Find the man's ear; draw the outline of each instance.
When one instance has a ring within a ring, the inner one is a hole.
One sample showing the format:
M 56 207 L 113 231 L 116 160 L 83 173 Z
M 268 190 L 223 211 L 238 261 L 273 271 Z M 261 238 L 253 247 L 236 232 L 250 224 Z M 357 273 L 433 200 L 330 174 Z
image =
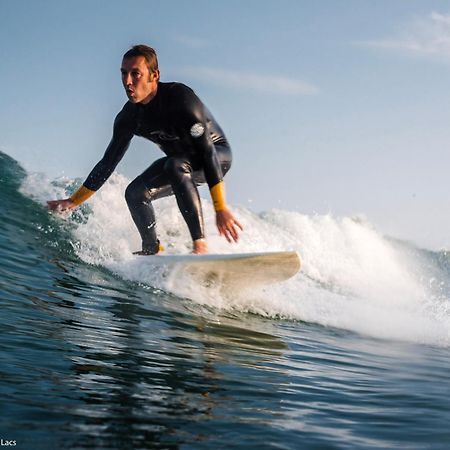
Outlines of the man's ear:
M 158 70 L 154 70 L 150 75 L 149 81 L 159 81 L 160 75 L 160 71 Z

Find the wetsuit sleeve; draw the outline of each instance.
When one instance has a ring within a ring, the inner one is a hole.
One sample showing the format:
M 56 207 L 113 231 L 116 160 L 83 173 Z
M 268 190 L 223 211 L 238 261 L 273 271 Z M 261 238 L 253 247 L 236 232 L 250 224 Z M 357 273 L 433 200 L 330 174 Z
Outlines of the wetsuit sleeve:
M 80 204 L 88 198 L 103 185 L 113 172 L 128 148 L 133 135 L 133 133 L 129 118 L 124 108 L 117 116 L 114 123 L 113 134 L 112 138 L 101 160 L 94 167 L 79 190 L 74 193 L 71 198 L 74 203 Z
M 214 208 L 216 212 L 225 210 L 226 209 L 225 190 L 224 182 L 222 181 L 210 188 L 210 192 L 213 202 Z
M 210 189 L 222 181 L 223 177 L 222 171 L 219 160 L 208 129 L 204 105 L 191 89 L 185 87 L 184 91 L 181 93 L 182 99 L 182 106 L 176 114 L 178 118 L 178 133 L 190 141 L 191 146 L 194 150 L 197 157 L 201 159 L 206 181 Z

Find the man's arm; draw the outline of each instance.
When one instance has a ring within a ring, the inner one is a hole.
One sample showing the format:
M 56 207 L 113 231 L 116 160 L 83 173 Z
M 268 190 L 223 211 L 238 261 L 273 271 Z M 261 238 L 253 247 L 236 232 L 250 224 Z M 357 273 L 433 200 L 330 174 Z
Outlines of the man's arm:
M 81 204 L 89 198 L 103 185 L 113 172 L 128 148 L 133 135 L 133 133 L 123 116 L 123 110 L 116 118 L 114 123 L 113 136 L 102 158 L 92 170 L 80 188 L 68 199 L 49 201 L 47 203 L 49 209 L 59 211 L 70 210 Z
M 188 98 L 184 103 L 190 107 L 185 111 L 184 120 L 185 126 L 190 134 L 190 139 L 197 152 L 203 158 L 203 167 L 206 181 L 209 187 L 211 196 L 216 213 L 216 222 L 220 235 L 222 235 L 230 242 L 239 240 L 239 234 L 238 229 L 243 230 L 242 226 L 227 207 L 225 193 L 225 188 L 221 166 L 214 146 L 208 131 L 204 105 L 192 91 L 187 94 Z

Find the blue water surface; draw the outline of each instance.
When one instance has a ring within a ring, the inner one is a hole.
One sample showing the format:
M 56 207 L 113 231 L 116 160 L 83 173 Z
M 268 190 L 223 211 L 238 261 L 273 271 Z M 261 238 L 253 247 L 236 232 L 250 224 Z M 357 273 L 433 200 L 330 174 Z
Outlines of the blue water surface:
M 353 332 L 296 320 L 263 317 L 258 315 L 203 306 L 153 287 L 127 281 L 103 268 L 81 262 L 66 241 L 66 232 L 46 210 L 20 194 L 18 190 L 23 172 L 14 160 L 0 154 L 0 300 L 1 304 L 0 325 L 0 439 L 15 442 L 18 449 L 337 449 L 450 449 L 450 363 L 448 347 L 371 338 Z

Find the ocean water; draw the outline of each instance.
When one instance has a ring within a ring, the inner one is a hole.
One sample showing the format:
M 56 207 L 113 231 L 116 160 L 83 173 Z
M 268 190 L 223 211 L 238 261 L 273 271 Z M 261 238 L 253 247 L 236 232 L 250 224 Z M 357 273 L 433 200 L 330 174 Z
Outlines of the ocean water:
M 116 173 L 89 202 L 70 216 L 57 217 L 46 212 L 44 200 L 65 195 L 75 188 L 77 180 L 51 180 L 40 174 L 28 173 L 10 156 L 0 152 L 0 357 L 0 436 L 2 447 L 24 449 L 402 449 L 450 449 L 450 256 L 446 253 L 417 248 L 413 244 L 385 237 L 362 217 L 306 216 L 297 212 L 277 210 L 256 214 L 242 207 L 233 208 L 247 229 L 238 245 L 230 246 L 216 234 L 211 204 L 205 199 L 206 226 L 212 252 L 238 252 L 296 250 L 302 255 L 302 271 L 286 283 L 230 294 L 219 286 L 209 288 L 196 286 L 189 277 L 141 264 L 130 253 L 139 248 L 139 239 L 122 197 L 127 179 Z M 156 203 L 159 234 L 169 253 L 189 253 L 189 237 L 173 199 L 163 199 Z

